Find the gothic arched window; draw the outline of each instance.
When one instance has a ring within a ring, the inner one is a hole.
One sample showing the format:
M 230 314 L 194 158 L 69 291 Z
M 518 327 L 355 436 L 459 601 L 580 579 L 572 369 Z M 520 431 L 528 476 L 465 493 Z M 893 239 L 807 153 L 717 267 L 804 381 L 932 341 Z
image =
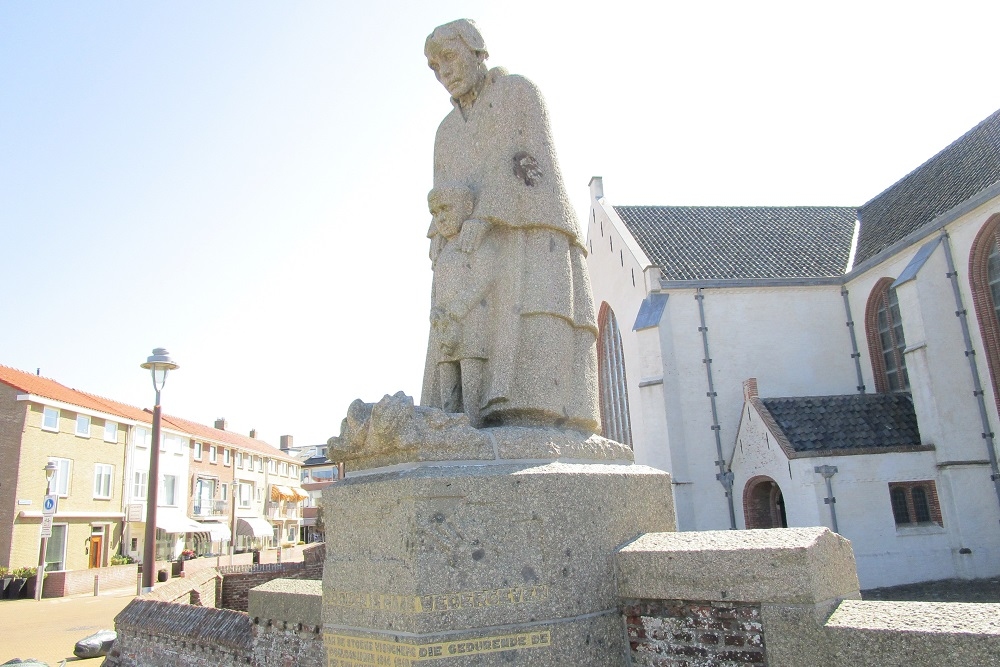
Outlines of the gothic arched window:
M 994 391 L 995 402 L 1000 410 L 1000 215 L 994 215 L 981 229 L 973 242 L 970 255 L 969 276 L 974 306 L 980 329 Z
M 892 278 L 882 278 L 877 282 L 870 295 L 866 309 L 866 332 L 876 389 L 879 393 L 902 392 L 909 391 L 909 380 L 905 364 L 904 351 L 906 347 L 896 291 L 891 286 L 894 281 Z
M 630 420 L 625 364 L 620 331 L 613 310 L 605 301 L 601 307 L 598 319 L 598 374 L 602 436 L 622 443 L 633 448 Z

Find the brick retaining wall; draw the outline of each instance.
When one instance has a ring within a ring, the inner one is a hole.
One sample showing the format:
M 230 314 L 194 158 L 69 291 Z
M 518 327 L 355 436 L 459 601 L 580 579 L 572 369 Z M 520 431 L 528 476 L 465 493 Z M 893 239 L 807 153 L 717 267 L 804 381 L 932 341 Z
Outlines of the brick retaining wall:
M 217 568 L 222 577 L 221 591 L 217 599 L 217 607 L 239 611 L 247 611 L 249 589 L 279 578 L 319 580 L 323 578 L 323 567 L 325 559 L 325 544 L 315 544 L 300 550 L 300 562 L 262 564 L 247 566 L 228 566 Z
M 61 597 L 92 592 L 94 587 L 94 577 L 99 576 L 101 590 L 108 590 L 126 588 L 133 588 L 137 585 L 138 566 L 134 564 L 79 570 L 55 571 L 46 573 L 43 585 L 43 597 Z
M 767 667 L 760 605 L 751 603 L 707 601 L 643 600 L 624 600 L 623 611 L 633 665 L 645 667 L 695 667 L 736 664 L 752 667 Z

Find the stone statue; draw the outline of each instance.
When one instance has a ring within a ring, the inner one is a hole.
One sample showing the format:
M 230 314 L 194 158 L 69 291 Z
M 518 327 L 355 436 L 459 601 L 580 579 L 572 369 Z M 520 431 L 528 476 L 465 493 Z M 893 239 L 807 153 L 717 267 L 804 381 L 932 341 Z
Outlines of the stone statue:
M 435 222 L 429 232 L 434 273 L 431 329 L 420 405 L 465 412 L 473 426 L 557 426 L 592 433 L 600 430 L 597 396 L 596 319 L 585 259 L 586 252 L 560 175 L 544 103 L 538 89 L 526 78 L 484 65 L 488 55 L 483 38 L 472 21 L 463 19 L 437 27 L 424 43 L 427 62 L 449 94 L 454 107 L 437 129 L 434 154 L 434 188 L 429 199 Z

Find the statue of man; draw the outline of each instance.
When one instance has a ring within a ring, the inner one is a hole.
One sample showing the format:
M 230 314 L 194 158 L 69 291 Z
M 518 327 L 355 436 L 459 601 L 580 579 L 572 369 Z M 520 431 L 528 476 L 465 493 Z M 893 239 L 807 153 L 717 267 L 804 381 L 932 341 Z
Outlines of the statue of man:
M 474 426 L 556 426 L 596 433 L 600 428 L 597 398 L 596 319 L 585 259 L 586 253 L 559 171 L 544 103 L 538 90 L 528 79 L 485 66 L 488 55 L 483 38 L 472 21 L 463 19 L 437 27 L 424 43 L 428 64 L 450 95 L 453 108 L 437 129 L 434 154 L 434 187 L 458 184 L 468 187 L 474 202 L 471 215 L 462 223 L 458 241 L 470 258 L 489 236 L 494 264 L 492 284 L 475 307 L 483 309 L 478 315 L 485 324 L 479 346 L 485 359 L 479 370 L 478 415 L 471 415 Z M 420 404 L 443 408 L 440 367 L 442 343 L 432 327 Z

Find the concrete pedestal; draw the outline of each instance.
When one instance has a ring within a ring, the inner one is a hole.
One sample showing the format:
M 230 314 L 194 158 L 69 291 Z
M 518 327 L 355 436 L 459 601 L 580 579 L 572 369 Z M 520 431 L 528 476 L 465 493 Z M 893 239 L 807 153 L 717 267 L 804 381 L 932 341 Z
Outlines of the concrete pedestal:
M 443 462 L 395 471 L 375 471 L 337 483 L 323 493 L 327 551 L 323 589 L 324 638 L 329 666 L 390 665 L 401 667 L 437 660 L 444 667 L 464 665 L 622 665 L 626 651 L 614 580 L 614 549 L 643 533 L 676 529 L 669 474 L 629 463 L 520 462 L 497 460 L 487 463 L 464 464 Z

